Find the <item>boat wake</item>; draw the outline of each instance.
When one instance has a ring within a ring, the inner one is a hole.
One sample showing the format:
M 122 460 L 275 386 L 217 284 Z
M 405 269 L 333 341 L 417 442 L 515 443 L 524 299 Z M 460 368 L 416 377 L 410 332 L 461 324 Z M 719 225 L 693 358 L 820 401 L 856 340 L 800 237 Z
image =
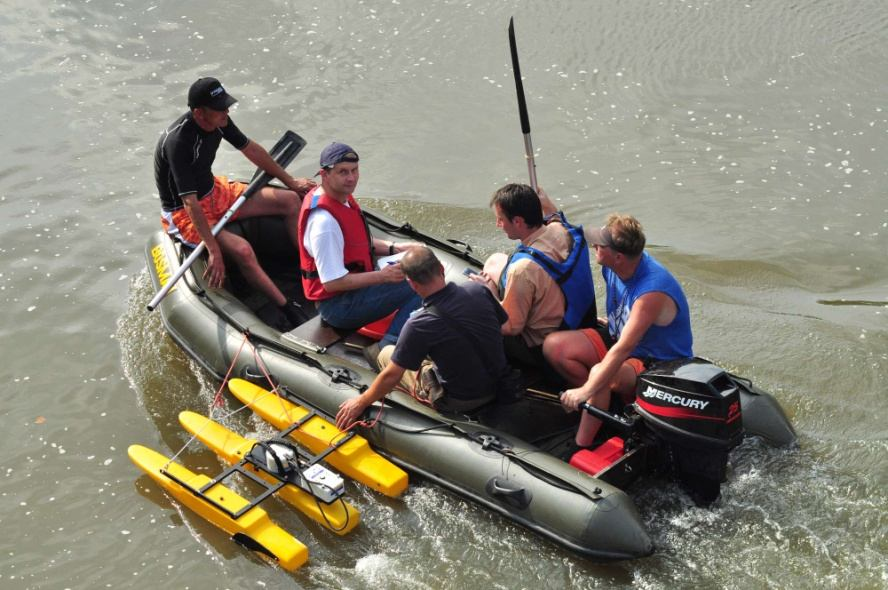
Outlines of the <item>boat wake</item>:
M 126 310 L 118 319 L 116 335 L 121 351 L 121 367 L 132 391 L 171 448 L 177 449 L 185 439 L 181 430 L 176 425 L 178 412 L 188 409 L 204 409 L 209 408 L 215 394 L 215 384 L 213 378 L 179 348 L 163 328 L 159 312 L 146 312 L 146 305 L 154 291 L 148 271 L 144 270 L 132 276 L 130 283 L 130 294 Z

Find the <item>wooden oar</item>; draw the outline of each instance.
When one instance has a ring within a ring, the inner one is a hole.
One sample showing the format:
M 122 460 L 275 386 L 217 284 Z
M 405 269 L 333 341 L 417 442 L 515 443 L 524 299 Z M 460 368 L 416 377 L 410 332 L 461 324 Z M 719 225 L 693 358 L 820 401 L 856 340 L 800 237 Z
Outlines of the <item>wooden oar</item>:
M 528 387 L 526 391 L 527 396 L 543 402 L 549 403 L 553 405 L 561 405 L 560 397 L 559 393 L 542 390 Z
M 307 142 L 295 132 L 287 131 L 270 153 L 273 158 L 282 168 L 286 167 L 305 146 Z M 274 177 L 264 171 L 259 176 L 255 175 L 243 193 L 232 205 L 212 229 L 212 233 L 215 237 L 247 199 L 264 186 Z M 153 311 L 206 248 L 205 242 L 201 241 L 176 272 L 156 294 L 147 306 L 148 311 Z
M 529 119 L 521 75 L 514 29 L 514 19 L 510 17 L 510 22 L 508 30 L 512 63 L 515 81 L 521 127 L 524 139 L 525 149 L 525 156 L 527 161 L 531 187 L 537 192 L 538 188 L 536 174 Z

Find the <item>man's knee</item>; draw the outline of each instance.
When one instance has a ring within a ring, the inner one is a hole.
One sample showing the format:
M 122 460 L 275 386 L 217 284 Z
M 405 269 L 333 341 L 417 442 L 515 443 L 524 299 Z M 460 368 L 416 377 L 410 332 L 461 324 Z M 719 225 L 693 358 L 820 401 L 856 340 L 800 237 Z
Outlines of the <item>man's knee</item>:
M 508 256 L 503 253 L 494 253 L 486 260 L 483 267 L 483 271 L 495 281 L 498 283 L 508 260 Z
M 270 192 L 265 195 L 269 202 L 279 215 L 287 216 L 298 213 L 301 206 L 301 199 L 297 193 L 291 190 L 275 188 Z
M 241 208 L 241 215 L 245 217 L 272 215 L 288 216 L 298 214 L 302 201 L 296 192 L 286 189 L 266 187 L 252 198 L 247 200 Z
M 297 214 L 301 207 L 301 198 L 295 191 L 285 191 L 282 201 L 283 202 L 284 214 L 288 216 L 293 214 Z
M 573 331 L 558 331 L 548 334 L 543 343 L 543 355 L 552 366 L 563 366 L 566 362 L 575 361 L 591 367 L 598 362 L 595 352 L 581 332 Z
M 258 260 L 252 247 L 248 241 L 244 239 L 227 239 L 220 242 L 225 253 L 232 257 L 239 265 L 251 265 L 258 264 Z
M 386 345 L 381 348 L 377 358 L 377 362 L 380 368 L 383 369 L 390 364 L 393 353 L 395 349 L 395 345 Z
M 638 378 L 638 374 L 635 367 L 628 363 L 624 363 L 620 368 L 618 372 L 613 385 L 613 389 L 620 397 L 624 403 L 628 403 L 634 400 Z
M 547 362 L 555 368 L 563 364 L 565 352 L 567 348 L 564 343 L 564 335 L 560 332 L 553 332 L 546 336 L 542 346 L 543 355 Z

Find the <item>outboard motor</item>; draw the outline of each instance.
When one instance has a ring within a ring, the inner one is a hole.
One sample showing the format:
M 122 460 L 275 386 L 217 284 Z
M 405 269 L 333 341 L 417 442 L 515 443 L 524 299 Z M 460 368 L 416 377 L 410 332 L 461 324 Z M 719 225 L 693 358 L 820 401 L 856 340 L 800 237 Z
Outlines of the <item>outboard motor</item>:
M 740 398 L 737 386 L 722 369 L 702 359 L 690 358 L 656 364 L 639 376 L 635 405 L 645 424 L 659 443 L 666 465 L 671 468 L 697 503 L 708 504 L 718 497 L 721 483 L 726 479 L 728 453 L 741 442 L 743 435 Z

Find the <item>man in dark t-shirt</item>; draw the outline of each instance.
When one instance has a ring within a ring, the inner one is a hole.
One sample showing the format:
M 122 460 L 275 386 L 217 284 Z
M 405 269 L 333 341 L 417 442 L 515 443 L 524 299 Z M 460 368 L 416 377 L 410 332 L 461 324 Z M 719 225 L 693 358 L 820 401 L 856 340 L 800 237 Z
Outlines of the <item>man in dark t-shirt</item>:
M 284 218 L 293 246 L 297 247 L 297 222 L 302 196 L 315 185 L 306 178 L 293 178 L 273 159 L 263 147 L 247 138 L 228 117 L 228 110 L 236 101 L 215 78 L 201 78 L 191 85 L 188 95 L 189 111 L 181 116 L 161 134 L 154 155 L 155 178 L 162 205 L 162 223 L 167 232 L 188 245 L 195 246 L 201 241 L 205 242 L 209 258 L 205 275 L 210 287 L 221 288 L 225 278 L 224 252 L 232 257 L 249 283 L 262 292 L 293 321 L 295 317 L 285 297 L 260 266 L 250 244 L 243 238 L 224 229 L 214 236 L 211 229 L 246 189 L 245 184 L 214 176 L 211 169 L 218 149 L 223 139 L 240 151 L 251 162 L 285 184 L 290 190 L 265 186 L 243 203 L 233 219 L 267 215 L 280 215 Z
M 406 371 L 432 371 L 445 394 L 434 406 L 443 411 L 470 411 L 493 400 L 497 382 L 508 370 L 500 327 L 508 318 L 502 307 L 485 286 L 470 282 L 459 285 L 445 282 L 443 266 L 427 246 L 411 247 L 401 260 L 401 268 L 409 284 L 423 298 L 423 308 L 415 312 L 405 324 L 395 346 L 387 346 L 380 352 L 379 361 L 382 371 L 364 393 L 341 404 L 336 420 L 339 428 L 346 428 L 356 420 L 370 404 L 381 399 L 400 382 L 408 391 L 422 386 Z

